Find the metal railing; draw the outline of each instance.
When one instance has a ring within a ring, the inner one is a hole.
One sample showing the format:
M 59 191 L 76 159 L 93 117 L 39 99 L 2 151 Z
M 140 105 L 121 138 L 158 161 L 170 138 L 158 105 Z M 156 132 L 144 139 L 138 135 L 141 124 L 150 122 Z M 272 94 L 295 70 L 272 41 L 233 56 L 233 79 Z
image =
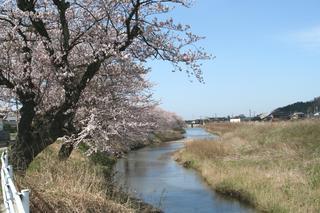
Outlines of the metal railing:
M 2 153 L 1 158 L 1 182 L 3 198 L 4 206 L 6 212 L 11 213 L 29 213 L 29 190 L 27 189 L 23 190 L 20 192 L 18 192 L 13 181 L 13 170 L 12 166 L 8 164 L 8 154 L 7 150 Z

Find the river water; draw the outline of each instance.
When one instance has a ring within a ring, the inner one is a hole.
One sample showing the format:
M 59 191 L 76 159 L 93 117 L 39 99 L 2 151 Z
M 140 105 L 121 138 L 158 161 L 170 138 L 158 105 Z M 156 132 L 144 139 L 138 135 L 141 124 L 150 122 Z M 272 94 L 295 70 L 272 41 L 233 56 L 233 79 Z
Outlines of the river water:
M 195 139 L 199 139 L 214 138 L 215 136 L 200 128 L 191 128 L 186 130 L 185 139 L 146 147 L 129 153 L 127 157 L 119 160 L 115 167 L 117 174 L 118 184 L 129 189 L 132 194 L 140 198 L 146 202 L 158 207 L 166 212 L 178 213 L 197 212 L 234 212 L 238 213 L 251 212 L 255 211 L 237 201 L 219 195 L 212 190 L 194 170 L 184 168 L 173 160 L 171 156 L 173 152 L 183 147 L 186 140 Z

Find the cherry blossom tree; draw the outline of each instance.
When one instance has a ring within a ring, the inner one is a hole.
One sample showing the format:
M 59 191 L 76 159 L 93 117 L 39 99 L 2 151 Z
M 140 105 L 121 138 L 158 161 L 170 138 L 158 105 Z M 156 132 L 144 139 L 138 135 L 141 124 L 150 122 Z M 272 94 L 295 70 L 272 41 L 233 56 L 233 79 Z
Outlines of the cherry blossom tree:
M 94 92 L 97 85 L 103 87 L 111 92 L 112 88 L 107 86 L 112 72 L 125 64 L 132 66 L 131 73 L 126 80 L 130 81 L 137 74 L 142 71 L 137 66 L 149 59 L 161 59 L 171 62 L 175 70 L 184 70 L 203 82 L 199 60 L 210 58 L 203 50 L 192 45 L 201 38 L 191 33 L 189 26 L 177 24 L 170 18 L 165 18 L 159 15 L 167 13 L 176 5 L 191 6 L 188 0 L 57 0 L 0 0 L 0 76 L 1 94 L 5 96 L 11 94 L 21 103 L 20 114 L 20 120 L 18 126 L 18 139 L 12 147 L 12 161 L 16 169 L 25 170 L 34 157 L 59 137 L 70 136 L 77 132 L 74 122 L 87 113 L 80 114 L 86 104 L 90 105 L 90 101 L 105 101 L 103 95 Z M 90 126 L 97 117 L 105 115 L 100 114 L 100 109 L 96 107 L 97 113 L 92 113 L 86 117 L 87 131 L 91 131 L 99 126 Z M 116 125 L 110 129 L 117 129 Z
M 180 130 L 184 128 L 185 126 L 185 124 L 182 118 L 175 114 L 176 113 L 166 111 L 158 107 L 155 107 L 153 110 L 153 115 L 157 121 L 156 123 L 157 127 L 157 130 Z
M 111 64 L 107 66 L 103 75 L 99 74 L 95 76 L 90 85 L 85 89 L 79 102 L 74 122 L 75 126 L 78 130 L 72 134 L 64 137 L 65 142 L 64 146 L 68 147 L 66 151 L 71 150 L 80 143 L 86 143 L 89 148 L 87 152 L 89 154 L 97 150 L 111 153 L 117 151 L 114 147 L 125 146 L 129 146 L 128 141 L 143 140 L 158 126 L 154 110 L 157 105 L 152 99 L 152 95 L 150 91 L 151 85 L 144 77 L 148 71 L 142 66 L 136 65 L 129 61 L 128 62 L 116 64 Z M 62 157 L 68 156 L 68 154 L 63 153 Z M 115 143 L 124 143 L 117 146 Z

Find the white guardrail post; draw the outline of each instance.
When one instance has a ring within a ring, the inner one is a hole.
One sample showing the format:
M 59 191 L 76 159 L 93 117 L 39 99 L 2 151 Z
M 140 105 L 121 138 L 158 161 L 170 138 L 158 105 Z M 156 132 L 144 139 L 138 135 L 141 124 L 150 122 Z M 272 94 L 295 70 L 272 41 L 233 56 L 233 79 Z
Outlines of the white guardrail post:
M 20 192 L 18 192 L 14 184 L 13 179 L 13 169 L 11 165 L 8 165 L 8 153 L 6 149 L 2 154 L 1 157 L 1 183 L 4 206 L 4 207 L 7 213 L 28 213 L 30 212 L 29 201 L 29 190 L 25 189 Z

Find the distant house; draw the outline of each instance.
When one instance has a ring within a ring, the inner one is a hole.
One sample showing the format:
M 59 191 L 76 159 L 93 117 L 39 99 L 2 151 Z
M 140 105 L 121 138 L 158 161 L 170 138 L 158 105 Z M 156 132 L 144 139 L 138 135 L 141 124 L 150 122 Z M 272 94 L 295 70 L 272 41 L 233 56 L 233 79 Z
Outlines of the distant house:
M 10 139 L 10 134 L 3 130 L 1 131 L 0 132 L 0 144 L 3 143 L 7 143 Z
M 224 122 L 229 121 L 229 119 L 225 117 L 213 117 L 209 118 L 209 121 L 212 122 Z
M 270 115 L 266 113 L 262 113 L 257 115 L 258 119 L 263 120 L 269 116 Z
M 16 127 L 18 122 L 17 119 L 17 114 L 15 112 L 11 111 L 12 112 L 9 112 L 6 114 L 4 118 L 5 122 L 12 126 L 12 127 Z
M 263 121 L 262 120 L 259 116 L 255 116 L 251 118 L 250 117 L 250 121 L 257 121 L 255 122 L 259 121 Z
M 233 123 L 239 123 L 245 121 L 250 121 L 250 118 L 248 118 L 244 115 L 243 114 L 233 117 L 230 118 L 230 122 Z
M 280 120 L 289 120 L 291 117 L 289 113 L 288 112 L 280 111 L 275 111 L 271 113 L 268 117 L 271 117 L 271 120 L 275 121 Z
M 3 119 L 4 115 L 2 114 L 0 114 L 0 145 L 4 144 L 5 142 L 5 146 L 6 145 L 10 138 L 10 136 L 8 132 L 4 131 Z
M 306 117 L 305 113 L 301 112 L 296 112 L 291 115 L 291 119 L 295 120 L 300 119 L 302 119 Z
M 230 123 L 240 123 L 241 122 L 241 118 L 230 118 Z

